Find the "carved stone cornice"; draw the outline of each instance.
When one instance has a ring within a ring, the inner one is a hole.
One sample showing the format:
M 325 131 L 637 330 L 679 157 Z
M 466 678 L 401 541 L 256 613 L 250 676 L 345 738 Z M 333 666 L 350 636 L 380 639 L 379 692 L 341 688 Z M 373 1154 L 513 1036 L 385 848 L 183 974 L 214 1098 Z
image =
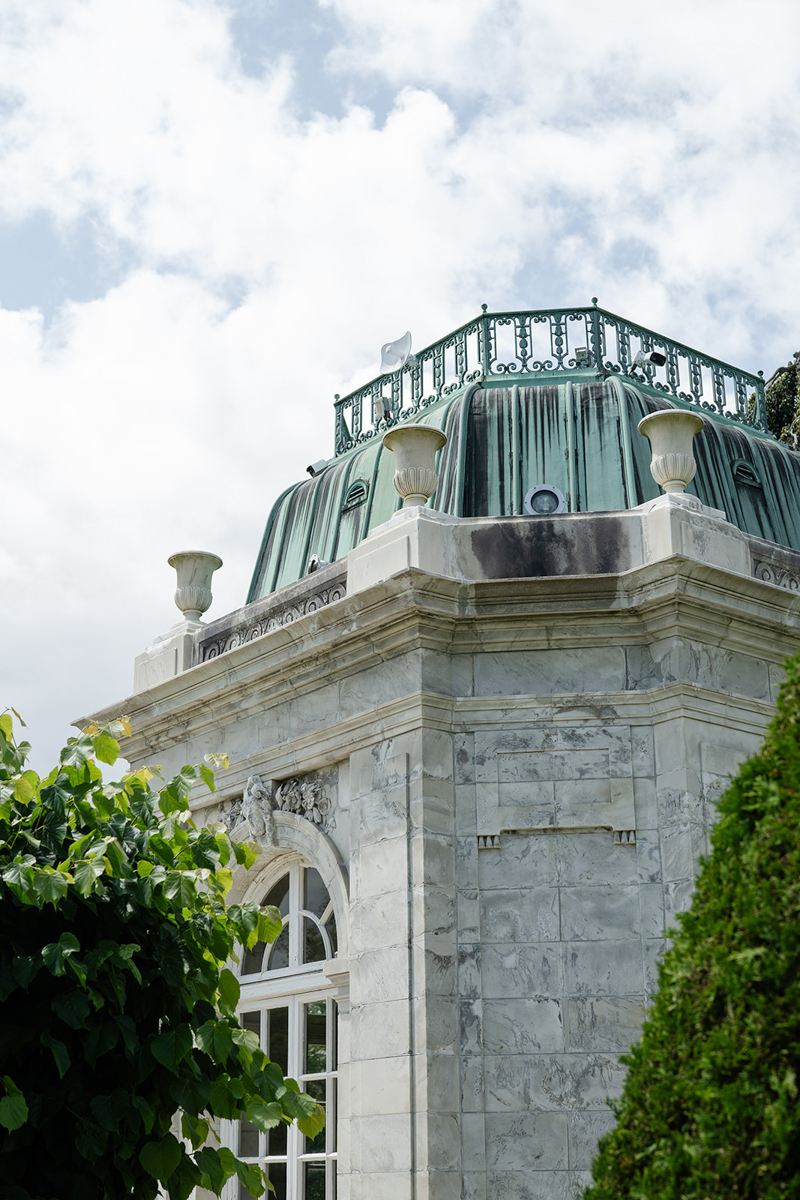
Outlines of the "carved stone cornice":
M 753 559 L 753 576 L 762 581 L 795 592 L 800 591 L 800 569 L 793 571 L 784 564 L 773 559 Z
M 254 602 L 206 626 L 198 637 L 195 658 L 197 664 L 208 661 L 257 639 L 279 628 L 293 623 L 301 618 L 344 598 L 347 593 L 347 578 L 346 563 L 339 562 L 302 579 L 259 601 Z

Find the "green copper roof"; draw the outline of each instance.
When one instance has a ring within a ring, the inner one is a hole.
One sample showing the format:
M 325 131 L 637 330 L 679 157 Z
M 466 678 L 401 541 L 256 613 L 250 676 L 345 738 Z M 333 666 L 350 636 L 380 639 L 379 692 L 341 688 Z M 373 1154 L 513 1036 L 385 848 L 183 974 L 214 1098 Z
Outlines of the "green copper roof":
M 565 494 L 569 512 L 628 509 L 660 494 L 649 470 L 650 443 L 637 432 L 637 422 L 649 412 L 675 405 L 698 407 L 696 396 L 666 394 L 648 376 L 633 380 L 607 367 L 567 365 L 562 369 L 463 381 L 408 413 L 380 418 L 376 429 L 358 431 L 348 424 L 342 450 L 318 475 L 294 485 L 278 499 L 269 517 L 247 602 L 258 599 L 306 574 L 312 554 L 327 563 L 343 556 L 401 505 L 392 483 L 394 456 L 382 447 L 380 431 L 402 419 L 429 424 L 444 431 L 449 441 L 440 453 L 438 486 L 429 506 L 457 516 L 502 516 L 523 514 L 523 495 L 533 484 L 553 484 Z M 747 533 L 800 550 L 800 456 L 743 422 L 744 403 L 730 416 L 708 405 L 706 430 L 694 440 L 699 471 L 689 490 L 708 505 L 725 510 L 729 520 Z M 397 393 L 399 372 L 392 373 L 385 385 Z M 341 401 L 337 413 L 337 430 L 347 423 Z

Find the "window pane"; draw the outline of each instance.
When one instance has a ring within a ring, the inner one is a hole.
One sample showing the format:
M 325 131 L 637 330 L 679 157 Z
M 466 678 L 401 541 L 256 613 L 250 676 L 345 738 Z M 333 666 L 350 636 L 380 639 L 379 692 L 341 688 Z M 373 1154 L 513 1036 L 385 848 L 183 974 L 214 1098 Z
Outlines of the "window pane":
M 303 961 L 307 963 L 321 961 L 327 959 L 327 953 L 320 930 L 316 922 L 311 917 L 307 917 L 303 919 L 304 929 L 304 948 Z
M 260 1011 L 252 1011 L 239 1014 L 240 1022 L 244 1030 L 255 1033 L 260 1042 L 261 1035 L 261 1015 Z
M 290 877 L 287 872 L 273 887 L 262 902 L 262 906 L 273 906 L 278 908 L 282 917 L 286 917 L 289 910 L 289 887 Z
M 259 942 L 251 949 L 246 951 L 244 957 L 242 970 L 242 974 L 246 975 L 255 974 L 260 974 L 263 969 L 264 954 L 267 948 L 267 943 Z
M 267 1137 L 267 1152 L 269 1156 L 285 1156 L 287 1153 L 287 1126 L 282 1124 L 275 1127 L 268 1132 Z
M 304 1166 L 305 1174 L 305 1200 L 325 1200 L 325 1182 L 326 1170 L 324 1162 L 317 1163 L 305 1162 Z
M 245 1121 L 239 1121 L 239 1137 L 238 1154 L 243 1157 L 250 1158 L 257 1158 L 259 1151 L 259 1132 L 256 1125 Z
M 318 872 L 312 868 L 306 868 L 304 874 L 304 899 L 303 908 L 319 917 L 321 917 L 329 902 L 328 893 Z
M 326 1000 L 312 1002 L 305 1005 L 306 1015 L 306 1059 L 305 1074 L 324 1072 L 326 1068 Z
M 266 1191 L 265 1197 L 271 1197 L 271 1200 L 286 1200 L 286 1164 L 270 1163 L 266 1165 L 268 1176 L 275 1189 L 274 1195 Z
M 287 923 L 273 945 L 269 958 L 268 969 L 273 970 L 285 969 L 289 964 L 289 927 Z
M 332 913 L 324 927 L 330 941 L 332 950 L 332 954 L 335 958 L 338 950 L 337 935 L 335 918 Z
M 288 1070 L 288 1007 L 281 1007 L 268 1010 L 269 1026 L 269 1034 L 267 1052 L 270 1060 L 278 1064 L 285 1075 Z
M 327 1110 L 326 1101 L 326 1080 L 312 1080 L 302 1083 L 302 1088 Z M 312 1139 L 306 1137 L 304 1153 L 326 1153 L 326 1129 L 324 1128 Z

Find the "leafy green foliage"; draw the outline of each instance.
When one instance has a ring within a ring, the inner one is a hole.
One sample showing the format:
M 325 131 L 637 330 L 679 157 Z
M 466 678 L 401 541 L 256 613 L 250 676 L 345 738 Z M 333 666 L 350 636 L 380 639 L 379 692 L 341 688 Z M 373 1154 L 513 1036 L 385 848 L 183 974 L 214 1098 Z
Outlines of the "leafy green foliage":
M 10 1200 L 104 1200 L 111 1196 L 154 1200 L 162 1183 L 173 1200 L 184 1200 L 197 1184 L 217 1193 L 235 1175 L 255 1197 L 266 1188 L 261 1171 L 214 1142 L 212 1118 L 247 1118 L 263 1129 L 293 1120 L 313 1138 L 325 1120 L 320 1106 L 266 1058 L 255 1037 L 236 1021 L 239 982 L 226 965 L 237 945 L 274 940 L 281 928 L 279 912 L 249 904 L 225 906 L 234 864 L 250 866 L 256 858 L 252 847 L 231 842 L 222 824 L 195 828 L 187 803 L 196 768 L 186 766 L 158 792 L 151 789 L 152 773 L 143 770 L 107 785 L 95 760 L 113 764 L 119 752 L 118 737 L 131 731 L 125 718 L 71 739 L 46 780 L 24 768 L 29 744 L 15 742 L 11 714 L 0 714 L 0 1000 L 4 1004 L 0 1037 L 0 1123 L 5 1131 L 0 1148 L 1 1193 Z M 228 765 L 223 755 L 209 755 L 199 774 L 208 782 L 213 769 Z M 178 1112 L 182 1138 L 175 1137 Z
M 785 1200 L 800 1197 L 800 763 L 800 656 L 787 662 L 787 677 L 762 751 L 744 765 L 719 804 L 720 818 L 712 837 L 713 850 L 701 871 L 692 905 L 662 963 L 659 989 L 641 1039 L 625 1060 L 630 1067 L 623 1096 L 614 1106 L 619 1123 L 601 1142 L 586 1200 Z
M 768 429 L 780 440 L 795 450 L 800 449 L 800 351 L 797 351 L 787 365 L 777 369 L 768 382 L 765 391 L 765 402 Z

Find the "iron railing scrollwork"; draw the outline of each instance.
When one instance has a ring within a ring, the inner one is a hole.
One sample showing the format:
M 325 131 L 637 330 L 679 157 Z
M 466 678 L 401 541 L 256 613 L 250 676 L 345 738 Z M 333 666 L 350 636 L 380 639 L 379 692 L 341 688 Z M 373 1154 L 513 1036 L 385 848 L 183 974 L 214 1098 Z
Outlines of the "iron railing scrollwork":
M 346 396 L 335 397 L 335 451 L 338 455 L 368 440 L 460 388 L 484 377 L 548 375 L 584 368 L 604 376 L 621 374 L 657 393 L 766 431 L 765 385 L 762 373 L 753 375 L 598 307 L 596 303 L 586 307 L 516 312 L 489 313 L 484 305 L 480 316 L 415 354 L 403 368 L 379 377 Z M 667 359 L 662 367 L 648 362 L 634 368 L 637 352 L 659 351 Z

